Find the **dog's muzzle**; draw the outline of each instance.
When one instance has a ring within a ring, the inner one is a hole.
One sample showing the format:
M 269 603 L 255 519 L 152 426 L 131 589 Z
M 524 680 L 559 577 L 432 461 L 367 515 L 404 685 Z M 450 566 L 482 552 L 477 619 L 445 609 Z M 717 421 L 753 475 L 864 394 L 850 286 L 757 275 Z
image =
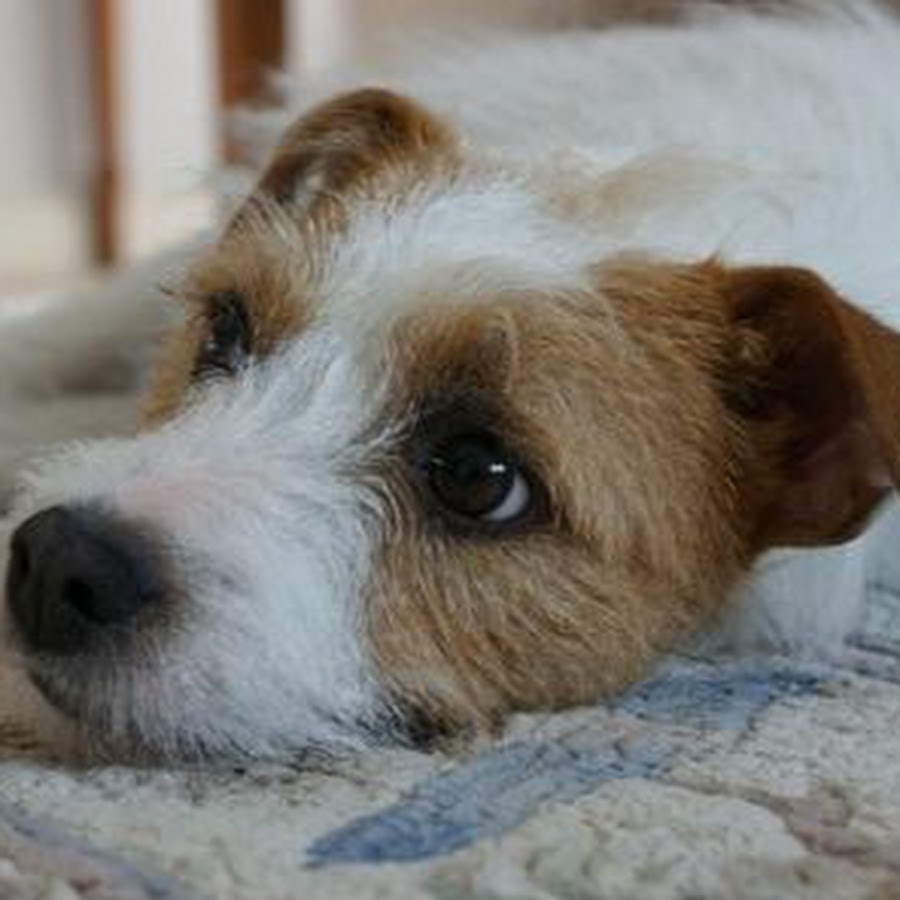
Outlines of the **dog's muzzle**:
M 88 506 L 54 506 L 29 517 L 12 535 L 6 581 L 7 601 L 13 623 L 27 651 L 63 656 L 92 651 L 97 646 L 129 635 L 141 619 L 161 605 L 166 598 L 166 583 L 159 553 L 152 540 L 135 526 L 103 510 Z

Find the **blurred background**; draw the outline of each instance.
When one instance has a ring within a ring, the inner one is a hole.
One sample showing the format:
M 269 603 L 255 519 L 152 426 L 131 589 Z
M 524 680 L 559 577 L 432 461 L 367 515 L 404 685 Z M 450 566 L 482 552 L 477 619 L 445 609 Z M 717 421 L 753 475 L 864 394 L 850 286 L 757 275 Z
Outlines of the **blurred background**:
M 298 79 L 326 67 L 363 58 L 401 30 L 471 28 L 504 25 L 538 28 L 552 25 L 601 24 L 624 17 L 665 17 L 680 0 L 0 0 L 0 208 L 0 297 L 70 285 L 106 266 L 130 261 L 172 244 L 209 222 L 214 199 L 214 175 L 239 152 L 225 129 L 225 111 L 241 105 L 265 103 L 272 74 L 281 70 Z
M 512 24 L 533 27 L 615 18 L 636 8 L 664 10 L 670 0 L 0 0 L 0 205 L 0 296 L 72 284 L 100 267 L 132 260 L 176 242 L 208 221 L 214 199 L 213 174 L 237 152 L 224 127 L 225 110 L 244 104 L 265 103 L 270 75 L 280 70 L 297 77 L 372 52 L 383 36 L 418 27 L 447 28 Z

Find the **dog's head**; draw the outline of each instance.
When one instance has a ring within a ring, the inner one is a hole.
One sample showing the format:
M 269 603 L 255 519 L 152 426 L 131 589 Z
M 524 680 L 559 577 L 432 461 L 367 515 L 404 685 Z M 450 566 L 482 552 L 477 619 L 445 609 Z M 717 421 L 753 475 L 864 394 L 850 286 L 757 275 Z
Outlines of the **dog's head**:
M 288 133 L 258 188 L 184 286 L 185 326 L 171 338 L 146 401 L 147 427 L 141 436 L 75 448 L 33 474 L 22 498 L 7 580 L 11 616 L 31 677 L 52 703 L 111 746 L 179 755 L 242 753 L 276 756 L 313 742 L 359 742 L 401 736 L 415 723 L 442 728 L 484 726 L 512 710 L 582 703 L 623 686 L 680 634 L 713 613 L 753 558 L 772 545 L 833 543 L 854 535 L 898 471 L 900 360 L 895 338 L 805 270 L 731 267 L 712 258 L 680 263 L 622 250 L 629 185 L 562 166 L 523 170 L 474 154 L 447 126 L 407 99 L 371 89 L 343 96 L 311 112 Z

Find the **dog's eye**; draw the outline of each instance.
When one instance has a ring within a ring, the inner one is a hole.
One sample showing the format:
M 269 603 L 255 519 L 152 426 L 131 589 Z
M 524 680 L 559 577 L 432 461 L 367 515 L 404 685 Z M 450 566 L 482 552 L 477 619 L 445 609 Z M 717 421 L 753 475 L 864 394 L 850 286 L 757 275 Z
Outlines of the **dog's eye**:
M 473 432 L 454 437 L 439 444 L 429 455 L 425 464 L 428 486 L 434 498 L 442 508 L 455 516 L 488 524 L 500 525 L 521 522 L 532 509 L 535 494 L 532 481 L 510 451 L 492 434 L 485 432 Z
M 196 360 L 195 374 L 199 376 L 235 374 L 251 352 L 250 326 L 245 304 L 237 292 L 228 291 L 211 296 L 207 302 L 205 336 Z

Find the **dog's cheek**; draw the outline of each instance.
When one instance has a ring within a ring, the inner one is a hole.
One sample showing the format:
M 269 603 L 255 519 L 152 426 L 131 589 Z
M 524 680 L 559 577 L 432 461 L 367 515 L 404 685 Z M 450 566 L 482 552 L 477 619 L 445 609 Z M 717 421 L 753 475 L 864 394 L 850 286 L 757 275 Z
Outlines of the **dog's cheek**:
M 679 599 L 665 582 L 650 575 L 602 564 L 588 551 L 553 536 L 531 537 L 508 542 L 479 541 L 450 544 L 420 536 L 392 542 L 384 553 L 368 606 L 369 637 L 379 678 L 386 693 L 403 713 L 410 711 L 445 730 L 489 728 L 512 711 L 585 704 L 612 693 L 639 677 L 651 659 L 692 623 L 697 609 L 692 597 Z

